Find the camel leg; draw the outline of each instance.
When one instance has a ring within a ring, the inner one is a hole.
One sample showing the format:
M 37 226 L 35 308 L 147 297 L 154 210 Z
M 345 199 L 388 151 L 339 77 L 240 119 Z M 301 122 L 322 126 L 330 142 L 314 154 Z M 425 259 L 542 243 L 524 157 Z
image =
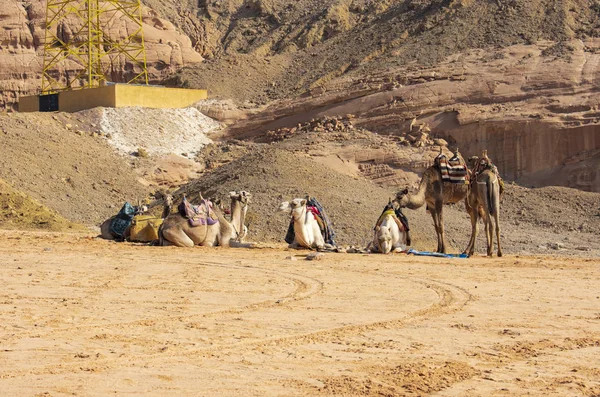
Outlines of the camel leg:
M 438 213 L 438 218 L 439 226 L 441 241 L 441 249 L 439 252 L 446 254 L 445 237 L 444 227 L 443 216 L 443 203 L 439 202 L 439 209 L 437 209 Z M 438 206 L 437 204 L 436 207 Z
M 487 211 L 484 219 L 485 225 L 487 244 L 487 256 L 490 257 L 493 255 L 493 229 L 492 227 L 490 214 Z
M 436 252 L 440 252 L 441 244 L 439 228 L 438 214 L 436 213 L 435 209 L 428 207 L 427 209 L 430 213 L 432 217 L 436 234 L 437 240 L 438 246 L 437 244 Z
M 497 243 L 497 253 L 498 257 L 502 257 L 502 253 L 500 239 L 500 224 L 499 220 L 500 204 L 500 186 L 496 183 L 492 185 L 492 194 L 490 198 L 493 204 L 493 213 L 495 224 L 496 235 Z
M 502 257 L 502 253 L 500 241 L 500 232 L 499 215 L 497 210 L 495 214 L 494 214 L 497 243 L 497 253 L 498 257 Z
M 180 247 L 193 247 L 194 243 L 192 239 L 185 233 L 181 230 L 166 229 L 162 231 L 163 241 L 163 245 L 174 245 Z
M 470 240 L 464 252 L 466 254 L 469 256 L 473 256 L 475 249 L 476 238 L 478 233 L 478 210 L 471 208 L 469 212 L 472 228 L 472 232 Z

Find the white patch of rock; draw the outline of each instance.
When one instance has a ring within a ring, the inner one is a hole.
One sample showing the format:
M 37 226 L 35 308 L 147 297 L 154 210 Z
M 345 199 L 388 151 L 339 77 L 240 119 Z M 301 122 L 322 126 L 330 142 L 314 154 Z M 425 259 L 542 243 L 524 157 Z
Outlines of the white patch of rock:
M 137 152 L 142 147 L 149 155 L 162 155 L 172 153 L 191 157 L 203 147 L 213 141 L 206 135 L 223 127 L 220 123 L 201 113 L 195 108 L 169 109 L 153 109 L 137 107 L 127 108 L 102 108 L 99 113 L 99 119 L 97 124 L 101 133 L 107 137 L 110 144 L 123 153 L 130 154 Z

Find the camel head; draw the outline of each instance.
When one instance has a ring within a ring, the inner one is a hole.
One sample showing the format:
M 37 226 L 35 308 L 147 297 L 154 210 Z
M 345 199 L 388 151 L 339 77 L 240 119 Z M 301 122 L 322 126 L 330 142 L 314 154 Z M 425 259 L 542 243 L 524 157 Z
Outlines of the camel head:
M 165 206 L 171 207 L 173 204 L 173 196 L 169 194 L 166 194 L 164 197 L 164 202 Z
M 214 197 L 210 197 L 209 200 L 214 206 L 218 208 L 222 211 L 223 211 L 224 213 L 225 209 L 223 202 L 222 203 L 221 199 Z
M 289 212 L 295 219 L 301 216 L 303 211 L 304 211 L 308 200 L 304 199 L 297 198 L 287 202 L 282 202 L 280 205 L 279 210 L 283 212 Z
M 249 192 L 245 191 L 241 190 L 243 191 L 231 191 L 229 194 L 231 199 L 239 201 L 241 203 L 246 206 L 247 205 L 251 202 L 251 198 L 252 196 Z
M 379 251 L 384 254 L 390 253 L 393 247 L 392 238 L 391 232 L 387 226 L 376 226 L 376 232 L 377 242 L 379 246 Z
M 402 208 L 406 207 L 409 201 L 408 194 L 409 193 L 408 188 L 406 188 L 401 191 L 397 192 L 396 195 L 395 199 L 393 201 L 401 208 Z
M 468 158 L 467 163 L 468 167 L 472 169 L 475 167 L 479 159 L 479 157 L 477 156 L 472 156 Z

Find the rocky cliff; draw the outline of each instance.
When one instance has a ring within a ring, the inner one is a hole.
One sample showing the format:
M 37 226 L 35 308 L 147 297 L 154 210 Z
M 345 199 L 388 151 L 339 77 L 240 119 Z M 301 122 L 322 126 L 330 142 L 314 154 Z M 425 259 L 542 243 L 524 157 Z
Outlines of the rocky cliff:
M 543 41 L 528 45 L 517 45 L 489 51 L 471 50 L 451 56 L 434 66 L 427 68 L 396 68 L 359 79 L 351 77 L 341 78 L 328 82 L 304 97 L 279 101 L 271 104 L 255 115 L 230 127 L 227 132 L 228 136 L 245 139 L 259 139 L 267 132 L 326 117 L 351 115 L 356 125 L 384 134 L 397 135 L 402 141 L 416 142 L 424 137 L 441 138 L 450 143 L 450 148 L 458 147 L 465 156 L 476 155 L 486 148 L 506 179 L 534 186 L 561 185 L 592 191 L 600 191 L 600 49 L 600 39 L 572 40 L 562 44 L 567 50 L 557 53 L 556 43 Z M 406 172 L 414 169 L 405 167 Z
M 46 1 L 40 0 L 21 1 L 17 0 L 8 0 L 2 6 L 0 14 L 0 108 L 10 109 L 15 107 L 19 96 L 38 93 L 41 85 L 41 75 L 43 63 L 43 48 Z M 149 77 L 152 82 L 158 82 L 182 67 L 203 62 L 202 56 L 193 49 L 190 38 L 178 32 L 172 23 L 157 16 L 156 12 L 144 6 L 143 19 Z M 133 28 L 131 22 L 123 19 L 112 20 L 107 33 L 113 37 L 123 36 Z M 113 69 L 109 77 L 113 81 L 121 81 L 130 65 L 124 60 Z M 64 75 L 71 74 L 78 65 L 71 63 L 61 67 L 60 73 Z M 68 31 L 70 26 L 61 27 Z

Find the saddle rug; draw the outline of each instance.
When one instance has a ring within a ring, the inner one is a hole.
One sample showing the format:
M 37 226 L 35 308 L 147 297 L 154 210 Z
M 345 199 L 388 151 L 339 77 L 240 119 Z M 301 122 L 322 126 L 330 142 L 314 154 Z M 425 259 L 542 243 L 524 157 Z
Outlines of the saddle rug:
M 188 219 L 189 224 L 193 227 L 205 225 L 213 225 L 218 223 L 218 219 L 212 217 L 214 214 L 213 207 L 213 203 L 207 199 L 203 199 L 199 205 L 192 205 L 184 195 L 184 197 L 178 207 L 178 210 L 181 215 Z
M 135 215 L 138 211 L 138 208 L 133 206 L 128 202 L 125 202 L 125 203 L 117 215 L 113 219 L 110 224 L 109 229 L 110 233 L 112 233 L 115 238 L 119 239 L 123 239 L 127 229 L 130 225 Z
M 468 171 L 466 164 L 457 154 L 450 158 L 443 154 L 439 154 L 436 158 L 434 162 L 440 170 L 442 178 L 442 181 L 446 182 L 457 183 L 461 183 L 463 184 L 468 183 L 467 178 Z
M 130 240 L 137 242 L 151 242 L 159 239 L 158 230 L 160 226 L 163 222 L 162 218 L 150 215 L 136 215 L 133 219 L 131 224 L 130 235 Z

